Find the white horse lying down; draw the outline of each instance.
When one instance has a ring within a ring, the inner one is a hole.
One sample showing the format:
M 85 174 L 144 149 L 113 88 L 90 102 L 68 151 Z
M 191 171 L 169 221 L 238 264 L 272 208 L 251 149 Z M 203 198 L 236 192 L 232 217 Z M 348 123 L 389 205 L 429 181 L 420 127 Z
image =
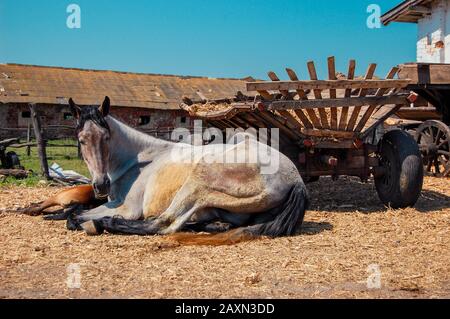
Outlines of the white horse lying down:
M 228 244 L 264 236 L 274 237 L 294 235 L 301 225 L 308 202 L 306 188 L 296 167 L 286 156 L 252 139 L 233 145 L 194 146 L 182 143 L 174 143 L 151 137 L 137 131 L 109 116 L 110 101 L 107 96 L 101 106 L 80 108 L 70 98 L 70 107 L 78 122 L 78 135 L 83 155 L 93 179 L 93 187 L 98 198 L 109 196 L 109 203 L 70 217 L 67 224 L 70 229 L 83 229 L 89 234 L 99 234 L 106 231 L 110 233 L 144 235 L 163 235 L 172 234 L 175 239 L 185 244 Z M 275 173 L 265 175 L 260 172 L 264 165 L 260 160 L 227 164 L 220 160 L 226 156 L 258 153 L 258 147 L 265 147 L 271 159 L 279 162 L 279 168 Z M 206 229 L 212 230 L 216 224 L 222 233 L 210 235 L 178 233 L 194 222 L 198 225 L 210 225 Z M 190 155 L 195 155 L 193 162 Z

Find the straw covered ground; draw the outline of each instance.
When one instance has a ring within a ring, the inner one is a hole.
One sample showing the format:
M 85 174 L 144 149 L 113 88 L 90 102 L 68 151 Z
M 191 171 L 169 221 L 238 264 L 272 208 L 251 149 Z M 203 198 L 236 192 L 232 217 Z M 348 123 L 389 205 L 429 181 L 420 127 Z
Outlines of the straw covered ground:
M 312 200 L 311 210 L 307 213 L 303 230 L 297 237 L 270 240 L 266 239 L 227 247 L 181 247 L 160 237 L 128 237 L 107 235 L 95 237 L 67 231 L 64 222 L 47 222 L 38 217 L 19 216 L 7 211 L 43 199 L 57 192 L 58 188 L 22 188 L 15 186 L 0 188 L 0 233 L 0 298 L 55 298 L 60 297 L 83 298 L 190 298 L 242 297 L 247 298 L 341 298 L 345 297 L 382 298 L 435 298 L 450 297 L 450 180 L 427 177 L 425 183 L 424 192 L 416 208 L 396 211 L 388 211 L 379 203 L 373 184 L 360 184 L 357 179 L 343 178 L 336 183 L 326 179 L 308 186 Z M 368 280 L 373 284 L 370 290 L 367 285 Z

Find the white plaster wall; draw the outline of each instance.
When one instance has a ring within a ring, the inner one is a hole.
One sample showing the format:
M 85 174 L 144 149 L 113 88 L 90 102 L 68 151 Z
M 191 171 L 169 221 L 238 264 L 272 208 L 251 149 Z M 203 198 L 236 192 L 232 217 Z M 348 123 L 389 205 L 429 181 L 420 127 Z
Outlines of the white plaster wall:
M 433 3 L 431 15 L 420 20 L 418 24 L 417 58 L 417 62 L 432 63 L 450 63 L 450 0 L 438 0 Z M 443 47 L 439 47 L 439 41 L 443 42 Z

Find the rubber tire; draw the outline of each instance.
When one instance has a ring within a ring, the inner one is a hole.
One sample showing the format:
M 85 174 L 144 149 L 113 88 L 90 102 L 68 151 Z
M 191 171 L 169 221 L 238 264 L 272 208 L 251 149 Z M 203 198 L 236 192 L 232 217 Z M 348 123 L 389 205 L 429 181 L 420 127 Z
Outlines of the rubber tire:
M 8 152 L 6 155 L 6 159 L 7 167 L 5 167 L 11 169 L 15 168 L 19 168 L 20 166 L 20 160 L 16 152 Z
M 375 178 L 375 184 L 379 197 L 383 204 L 394 209 L 413 207 L 416 203 L 421 193 L 423 185 L 424 172 L 421 153 L 417 144 L 412 136 L 401 130 L 393 130 L 384 135 L 379 145 L 379 153 L 382 163 L 387 160 L 391 165 L 387 167 L 388 181 L 386 181 L 386 176 Z

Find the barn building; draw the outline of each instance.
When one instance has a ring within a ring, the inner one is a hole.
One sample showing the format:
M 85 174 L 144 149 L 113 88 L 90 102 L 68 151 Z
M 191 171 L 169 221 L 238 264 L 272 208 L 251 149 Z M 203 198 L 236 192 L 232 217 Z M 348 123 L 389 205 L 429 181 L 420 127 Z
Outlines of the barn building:
M 217 79 L 201 77 L 188 77 L 152 74 L 146 74 L 53 67 L 11 64 L 0 64 L 0 138 L 16 137 L 19 131 L 23 136 L 31 120 L 30 116 L 29 103 L 37 103 L 43 127 L 61 126 L 74 127 L 75 123 L 68 106 L 68 100 L 71 96 L 78 105 L 99 105 L 107 94 L 111 99 L 113 116 L 128 124 L 141 130 L 151 133 L 166 133 L 175 127 L 192 127 L 193 121 L 186 112 L 178 108 L 184 95 L 194 100 L 217 99 L 232 97 L 239 91 L 245 91 L 245 81 L 233 79 Z M 61 129 L 49 129 L 49 138 L 62 137 L 67 134 L 73 137 L 73 131 Z
M 401 22 L 414 23 L 418 24 L 417 47 L 417 62 L 422 63 L 450 63 L 450 0 L 406 0 L 401 3 L 383 15 L 381 19 L 383 24 L 387 25 L 392 22 Z

